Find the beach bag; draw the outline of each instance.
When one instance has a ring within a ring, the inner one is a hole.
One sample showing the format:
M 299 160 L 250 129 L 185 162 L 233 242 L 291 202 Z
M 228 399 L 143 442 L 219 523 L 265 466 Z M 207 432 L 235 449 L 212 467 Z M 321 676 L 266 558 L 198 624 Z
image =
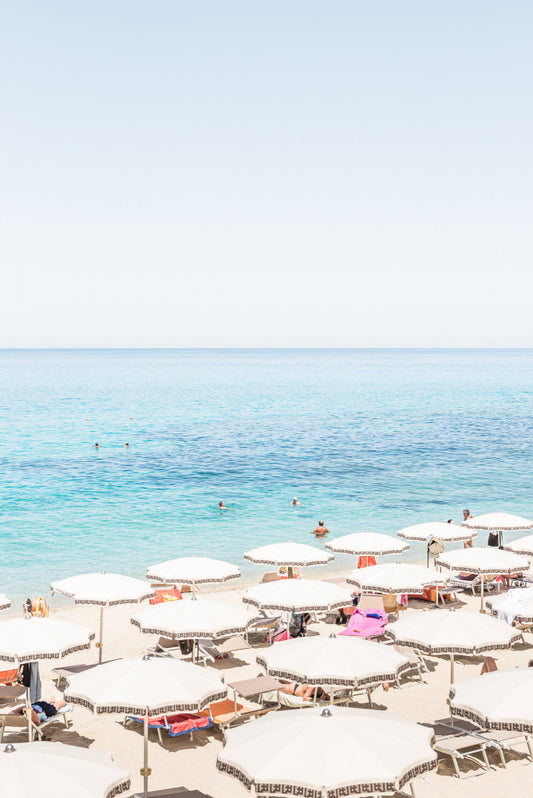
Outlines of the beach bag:
M 499 532 L 489 532 L 488 540 L 487 545 L 493 547 L 497 547 L 501 548 L 502 544 L 502 533 L 498 531 Z
M 444 552 L 445 548 L 443 542 L 437 538 L 432 538 L 428 544 L 428 550 L 431 555 L 435 557 Z

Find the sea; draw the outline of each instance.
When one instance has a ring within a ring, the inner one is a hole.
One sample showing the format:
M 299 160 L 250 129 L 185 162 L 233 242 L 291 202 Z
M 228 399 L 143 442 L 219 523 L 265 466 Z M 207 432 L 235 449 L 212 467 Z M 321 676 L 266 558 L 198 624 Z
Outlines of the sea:
M 475 515 L 500 510 L 533 517 L 533 350 L 196 349 L 66 350 L 0 350 L 0 589 L 13 599 L 48 594 L 51 581 L 87 571 L 114 571 L 142 578 L 148 566 L 180 555 L 206 555 L 239 564 L 245 581 L 254 581 L 266 569 L 243 560 L 244 551 L 275 541 L 293 540 L 323 546 L 310 535 L 319 520 L 324 520 L 331 537 L 367 530 L 393 535 L 404 526 L 431 520 L 461 521 L 464 507 Z M 312 575 L 351 568 L 352 558 L 341 554 L 325 570 L 313 569 Z M 408 554 L 422 558 L 422 543 Z M 218 510 L 221 499 L 230 510 Z

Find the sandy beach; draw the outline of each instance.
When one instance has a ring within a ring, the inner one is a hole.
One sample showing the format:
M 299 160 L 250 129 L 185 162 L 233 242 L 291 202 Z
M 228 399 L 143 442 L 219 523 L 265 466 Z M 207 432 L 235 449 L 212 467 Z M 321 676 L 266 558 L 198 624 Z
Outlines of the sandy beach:
M 163 737 L 163 746 L 159 743 L 155 732 L 150 732 L 149 753 L 152 770 L 150 789 L 162 789 L 180 785 L 201 790 L 214 798 L 242 798 L 249 793 L 235 780 L 216 771 L 216 758 L 223 745 L 222 736 L 217 730 L 197 731 L 192 742 L 187 734 L 177 738 Z M 533 766 L 523 753 L 508 752 L 508 768 L 502 767 L 496 754 L 490 754 L 492 772 L 461 780 L 452 775 L 451 760 L 440 758 L 437 771 L 417 779 L 415 784 L 418 798 L 444 798 L 450 796 L 480 798 L 489 794 L 494 798 L 505 798 L 513 793 L 524 794 L 533 774 Z M 46 738 L 111 752 L 115 762 L 130 772 L 132 783 L 130 796 L 141 789 L 142 780 L 139 774 L 142 758 L 142 726 L 124 728 L 119 717 L 95 716 L 83 708 L 75 707 L 72 714 L 73 723 L 68 731 L 54 724 L 46 731 Z M 449 661 L 447 657 L 426 656 L 429 672 L 424 675 L 425 684 L 403 679 L 401 689 L 391 688 L 387 693 L 380 687 L 372 694 L 376 708 L 389 709 L 411 721 L 430 722 L 447 716 L 446 700 L 449 686 Z M 141 656 L 145 650 L 156 642 L 156 637 L 142 634 L 129 621 L 137 608 L 134 604 L 109 608 L 105 615 L 104 642 L 105 659 Z M 258 648 L 238 653 L 238 658 L 220 660 L 214 665 L 228 682 L 259 675 L 260 669 L 255 660 Z M 55 608 L 52 600 L 52 614 L 97 630 L 99 612 L 96 607 L 80 605 Z M 519 642 L 512 650 L 493 652 L 499 668 L 525 667 L 531 656 L 533 641 L 531 635 L 525 634 L 526 648 Z M 456 683 L 478 676 L 483 658 L 456 657 Z M 59 661 L 42 662 L 43 698 L 58 695 L 50 673 Z M 228 604 L 239 604 L 243 587 L 216 590 L 217 600 Z M 60 664 L 90 663 L 97 661 L 97 649 L 92 649 L 66 657 Z M 459 611 L 467 608 L 478 611 L 480 598 L 463 594 Z M 411 600 L 407 613 L 428 611 L 437 612 L 429 603 Z M 324 621 L 309 626 L 314 633 L 330 634 L 338 628 Z M 474 765 L 462 764 L 467 773 L 477 773 Z M 16 613 L 13 609 L 3 615 L 4 619 Z M 14 739 L 24 740 L 24 735 Z

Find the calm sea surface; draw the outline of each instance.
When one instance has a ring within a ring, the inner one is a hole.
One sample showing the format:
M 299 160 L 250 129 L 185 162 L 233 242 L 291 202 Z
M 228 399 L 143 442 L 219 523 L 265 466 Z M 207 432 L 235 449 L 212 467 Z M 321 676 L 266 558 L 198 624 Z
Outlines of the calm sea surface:
M 533 351 L 325 350 L 26 350 L 0 352 L 0 591 L 15 597 L 40 594 L 57 578 L 90 570 L 114 570 L 141 577 L 147 566 L 172 557 L 191 554 L 215 556 L 239 563 L 246 577 L 259 575 L 260 569 L 243 561 L 242 553 L 253 546 L 289 539 L 312 543 L 311 530 L 323 518 L 334 536 L 367 529 L 393 534 L 403 526 L 432 519 L 460 521 L 465 506 L 475 514 L 502 509 L 532 517 Z M 335 566 L 349 568 L 351 558 L 338 556 Z M 234 510 L 222 513 L 216 507 L 221 499 Z M 303 506 L 290 506 L 293 495 Z

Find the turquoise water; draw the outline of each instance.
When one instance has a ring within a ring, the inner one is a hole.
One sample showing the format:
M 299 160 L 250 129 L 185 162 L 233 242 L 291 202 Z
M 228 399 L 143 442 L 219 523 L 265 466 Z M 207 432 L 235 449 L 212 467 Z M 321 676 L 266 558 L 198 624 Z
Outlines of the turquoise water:
M 21 350 L 0 352 L 0 527 L 1 531 L 0 590 L 14 597 L 46 590 L 53 579 L 89 570 L 115 570 L 142 577 L 146 566 L 168 558 L 196 552 L 238 562 L 247 576 L 260 572 L 241 558 L 247 548 L 277 540 L 314 541 L 309 532 L 323 518 L 334 536 L 367 529 L 392 534 L 405 525 L 435 519 L 460 521 L 463 506 L 476 514 L 499 509 L 532 516 L 533 351 L 327 350 Z M 222 513 L 216 508 L 220 499 L 235 510 Z M 340 555 L 336 567 L 348 567 L 351 559 Z M 296 509 L 289 504 L 294 495 L 303 503 Z

